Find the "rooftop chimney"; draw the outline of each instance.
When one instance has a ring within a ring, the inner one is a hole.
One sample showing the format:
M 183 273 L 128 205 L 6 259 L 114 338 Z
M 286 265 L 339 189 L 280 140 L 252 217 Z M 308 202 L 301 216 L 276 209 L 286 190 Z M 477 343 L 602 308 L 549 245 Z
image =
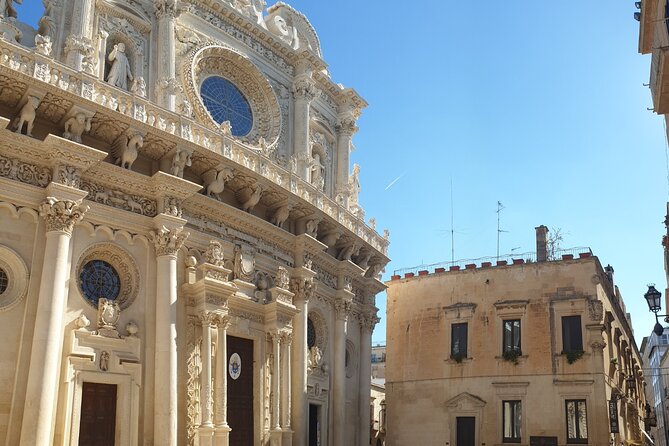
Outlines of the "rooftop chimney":
M 549 231 L 547 227 L 543 225 L 535 228 L 536 232 L 536 244 L 537 262 L 545 262 L 548 256 L 547 247 L 547 235 Z

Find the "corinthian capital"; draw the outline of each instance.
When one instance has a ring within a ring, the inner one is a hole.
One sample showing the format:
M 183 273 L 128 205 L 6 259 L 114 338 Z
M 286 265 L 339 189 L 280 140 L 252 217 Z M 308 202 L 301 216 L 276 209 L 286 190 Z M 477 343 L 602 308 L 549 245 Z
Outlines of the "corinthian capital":
M 174 19 L 178 15 L 177 0 L 154 0 L 153 2 L 155 10 L 156 17 L 159 19 L 166 17 Z
M 334 302 L 336 319 L 341 320 L 347 320 L 350 315 L 352 311 L 352 299 L 338 298 Z
M 48 197 L 45 202 L 41 204 L 39 209 L 40 215 L 46 219 L 47 232 L 65 232 L 71 235 L 75 224 L 79 222 L 83 219 L 85 214 L 90 208 L 86 205 L 82 205 L 82 200 L 73 201 L 71 200 L 59 200 L 54 197 Z
M 157 256 L 163 256 L 167 255 L 171 256 L 175 256 L 178 251 L 183 245 L 189 234 L 188 232 L 182 232 L 182 228 L 168 229 L 164 227 L 157 231 L 151 231 L 149 235 L 149 239 L 155 246 Z
M 313 295 L 315 291 L 316 285 L 312 276 L 309 278 L 293 278 L 290 285 L 291 291 L 295 294 L 296 298 L 302 298 L 306 301 L 310 300 Z
M 315 82 L 310 78 L 312 77 L 304 76 L 296 79 L 293 84 L 292 89 L 293 94 L 296 99 L 301 99 L 310 102 L 319 94 L 319 90 L 316 86 Z
M 354 113 L 347 113 L 339 116 L 336 123 L 335 128 L 340 135 L 344 135 L 351 136 L 357 132 L 358 128 L 356 124 L 357 119 Z
M 379 321 L 380 323 L 380 318 L 375 315 L 377 314 L 371 313 L 366 315 L 361 315 L 360 322 L 361 320 L 361 326 L 365 329 L 369 331 L 370 333 L 374 330 L 375 326 Z

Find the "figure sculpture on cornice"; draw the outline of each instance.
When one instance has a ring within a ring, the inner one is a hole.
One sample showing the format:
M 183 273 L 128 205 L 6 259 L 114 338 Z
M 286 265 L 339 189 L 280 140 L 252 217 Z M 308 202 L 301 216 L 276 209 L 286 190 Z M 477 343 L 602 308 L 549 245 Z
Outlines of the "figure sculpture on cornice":
M 349 179 L 348 189 L 348 203 L 349 209 L 352 213 L 358 217 L 361 217 L 362 212 L 362 208 L 360 207 L 358 199 L 359 199 L 360 187 L 359 179 L 360 167 L 358 164 L 354 164 L 351 176 Z
M 22 0 L 4 0 L 0 0 L 0 13 L 2 18 L 9 19 L 17 19 L 17 12 L 13 5 L 14 1 L 18 4 L 22 4 Z
M 137 76 L 139 77 L 136 77 L 133 83 L 130 91 L 140 97 L 146 97 L 146 83 L 143 77 L 141 76 Z
M 113 63 L 112 65 L 107 78 L 107 82 L 114 86 L 128 91 L 128 81 L 133 81 L 134 78 L 132 74 L 129 62 L 125 53 L 125 45 L 122 43 L 117 43 L 113 48 L 108 57 L 109 62 Z
M 319 190 L 323 190 L 325 181 L 324 175 L 325 171 L 325 166 L 321 162 L 320 156 L 318 153 L 314 153 L 313 158 L 310 169 L 311 169 L 311 184 Z
M 70 117 L 64 124 L 64 130 L 63 137 L 69 140 L 80 143 L 82 142 L 82 135 L 86 130 L 86 132 L 90 131 L 91 127 L 91 118 L 80 112 L 75 115 Z

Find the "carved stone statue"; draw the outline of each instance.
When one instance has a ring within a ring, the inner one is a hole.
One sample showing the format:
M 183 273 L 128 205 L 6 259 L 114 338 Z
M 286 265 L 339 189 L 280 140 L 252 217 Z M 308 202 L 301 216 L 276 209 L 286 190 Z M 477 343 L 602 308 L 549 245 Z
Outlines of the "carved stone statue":
M 279 15 L 273 15 L 266 22 L 268 30 L 277 36 L 282 41 L 294 49 L 299 49 L 299 39 L 297 29 L 288 25 L 285 18 Z
M 86 130 L 86 132 L 90 131 L 91 127 L 91 118 L 87 117 L 85 114 L 80 112 L 75 115 L 70 117 L 64 124 L 64 130 L 63 137 L 69 140 L 80 143 L 82 142 L 82 135 Z
M 319 369 L 322 365 L 322 354 L 321 350 L 318 346 L 314 346 L 309 349 L 308 358 L 308 367 L 310 370 Z
M 253 191 L 251 195 L 242 205 L 242 210 L 246 212 L 250 212 L 259 202 L 262 195 L 263 189 L 258 183 L 253 187 Z
M 210 196 L 214 196 L 220 200 L 222 199 L 220 195 L 223 191 L 225 187 L 226 182 L 233 178 L 234 172 L 229 168 L 223 168 L 217 172 L 214 178 L 208 184 L 205 180 L 205 191 L 206 195 Z
M 245 281 L 249 281 L 253 279 L 253 275 L 255 268 L 255 256 L 253 250 L 250 248 L 236 245 L 234 249 L 234 263 L 233 267 L 234 277 Z
M 292 206 L 286 203 L 285 205 L 278 207 L 272 217 L 271 222 L 278 227 L 282 227 L 283 223 L 288 219 Z
M 310 168 L 311 172 L 311 184 L 319 190 L 323 190 L 325 180 L 324 176 L 325 170 L 325 166 L 321 162 L 320 156 L 318 153 L 314 153 Z
M 269 286 L 269 279 L 266 273 L 261 272 L 257 272 L 255 281 L 256 287 L 256 291 L 253 293 L 258 301 L 263 303 L 271 301 L 271 296 L 268 292 Z
M 35 34 L 35 48 L 38 53 L 45 56 L 51 56 L 52 46 L 51 37 L 47 35 Z
M 180 178 L 183 178 L 185 166 L 192 166 L 192 150 L 184 148 L 177 149 L 172 161 L 171 170 L 170 169 L 171 174 Z
M 98 301 L 98 312 L 97 317 L 98 329 L 97 334 L 104 337 L 119 338 L 120 336 L 116 328 L 120 315 L 120 309 L 119 304 L 115 301 L 104 298 L 100 298 Z
M 315 220 L 308 220 L 306 224 L 306 233 L 314 238 L 317 238 L 319 221 Z
M 136 77 L 133 83 L 130 91 L 140 97 L 146 97 L 146 83 L 143 76 L 139 76 L 137 77 Z
M 112 63 L 107 79 L 107 82 L 114 86 L 128 91 L 128 81 L 133 81 L 133 77 L 128 59 L 125 53 L 125 45 L 122 43 L 117 43 L 113 48 L 108 57 L 108 61 Z
M 205 262 L 209 263 L 216 266 L 224 266 L 224 253 L 222 244 L 218 241 L 212 240 L 209 245 L 203 256 Z
M 230 121 L 223 121 L 219 126 L 221 130 L 224 135 L 231 135 L 232 129 L 232 127 Z
M 106 351 L 102 351 L 100 355 L 99 364 L 99 369 L 104 372 L 108 371 L 109 367 L 110 354 Z
M 22 4 L 22 0 L 0 0 L 0 16 L 6 19 L 17 19 L 17 12 L 13 5 L 15 1 L 18 4 Z
M 282 266 L 278 266 L 275 281 L 275 286 L 279 288 L 285 289 L 289 289 L 290 283 L 290 276 L 287 269 Z
M 26 103 L 22 107 L 18 115 L 14 120 L 13 125 L 16 133 L 22 133 L 25 124 L 26 130 L 26 136 L 32 136 L 32 130 L 34 125 L 34 121 L 36 117 L 36 111 L 41 101 L 38 97 L 33 96 L 29 96 Z
M 112 148 L 112 155 L 116 160 L 116 164 L 126 169 L 130 169 L 137 157 L 139 149 L 143 146 L 143 136 L 138 133 L 134 134 L 130 132 L 119 137 L 114 144 Z
M 350 211 L 356 216 L 361 217 L 362 209 L 359 204 L 359 200 L 360 186 L 359 179 L 360 167 L 358 164 L 354 164 L 351 176 L 350 175 L 348 186 L 348 206 Z

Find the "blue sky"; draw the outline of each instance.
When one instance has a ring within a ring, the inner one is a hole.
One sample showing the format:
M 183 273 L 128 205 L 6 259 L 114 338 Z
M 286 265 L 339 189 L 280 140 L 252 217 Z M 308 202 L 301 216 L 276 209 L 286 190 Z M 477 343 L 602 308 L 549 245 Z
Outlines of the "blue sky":
M 634 1 L 490 1 L 476 2 L 423 0 L 419 2 L 341 0 L 335 1 L 294 0 L 288 2 L 309 18 L 319 35 L 334 81 L 355 88 L 370 104 L 360 120 L 352 161 L 361 164 L 361 202 L 368 217 L 375 216 L 380 230 L 388 226 L 391 232 L 390 263 L 383 278 L 389 278 L 394 269 L 445 260 L 451 257 L 450 223 L 451 219 L 450 185 L 453 181 L 456 259 L 496 255 L 496 202 L 503 202 L 501 252 L 534 250 L 534 227 L 543 224 L 565 231 L 563 247 L 590 246 L 603 264 L 611 264 L 634 324 L 638 345 L 655 324 L 642 299 L 648 282 L 655 282 L 662 292 L 665 287 L 661 238 L 669 186 L 663 120 L 646 108 L 653 107 L 648 84 L 650 57 L 637 54 L 638 24 L 633 18 Z M 385 340 L 385 296 L 377 297 L 381 320 L 372 337 L 376 343 Z M 42 8 L 41 1 L 23 0 L 22 19 Z M 402 177 L 386 191 L 386 187 L 398 176 Z

